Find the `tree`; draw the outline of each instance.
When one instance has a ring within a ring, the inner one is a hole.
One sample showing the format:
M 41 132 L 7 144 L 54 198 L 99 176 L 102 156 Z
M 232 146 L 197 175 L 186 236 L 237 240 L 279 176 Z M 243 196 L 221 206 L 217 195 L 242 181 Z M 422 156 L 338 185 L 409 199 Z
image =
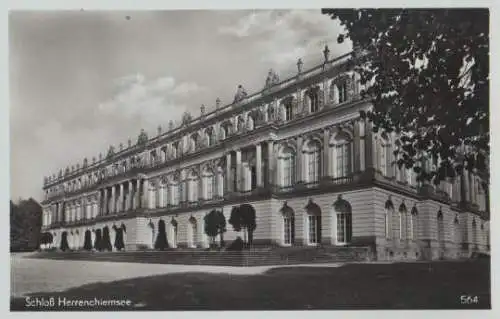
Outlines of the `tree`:
M 256 215 L 255 210 L 252 205 L 248 204 L 242 204 L 240 207 L 240 211 L 242 215 L 242 225 L 246 230 L 248 233 L 248 244 L 252 246 L 253 240 L 253 232 L 255 231 L 256 227 Z
M 87 250 L 92 250 L 91 232 L 92 231 L 89 230 L 85 231 L 84 240 L 84 249 Z
M 478 173 L 485 181 L 484 187 L 488 185 L 489 170 L 489 13 L 487 9 L 324 9 L 321 12 L 339 20 L 345 31 L 338 36 L 338 43 L 350 38 L 355 49 L 351 61 L 355 71 L 360 74 L 361 84 L 367 86 L 361 91 L 362 96 L 371 100 L 374 109 L 361 115 L 373 123 L 374 132 L 397 133 L 398 137 L 395 152 L 398 157 L 397 165 L 413 169 L 421 180 L 432 181 L 437 184 L 448 177 L 453 177 L 464 169 Z
M 109 228 L 110 227 L 106 226 L 103 228 L 102 245 L 102 249 L 105 250 L 111 251 L 112 249 L 112 247 L 110 237 Z
M 67 231 L 64 231 L 61 236 L 60 250 L 65 251 L 69 249 L 69 247 L 67 237 L 68 234 Z
M 211 241 L 210 246 L 215 248 L 216 244 L 216 237 L 220 234 L 221 240 L 221 246 L 225 245 L 224 244 L 223 234 L 226 232 L 226 222 L 225 217 L 222 211 L 214 209 L 208 213 L 204 218 L 204 230 L 205 234 L 209 237 Z
M 166 228 L 165 223 L 164 221 L 160 219 L 158 223 L 158 232 L 154 247 L 156 249 L 163 250 L 168 247 L 168 243 L 166 233 Z
M 37 201 L 30 197 L 28 200 L 20 199 L 16 205 L 13 201 L 10 201 L 10 245 L 12 251 L 24 251 L 26 250 L 31 251 L 37 249 L 39 246 L 41 238 L 42 212 L 42 208 Z
M 233 207 L 231 213 L 229 221 L 235 231 L 240 232 L 243 228 L 244 234 L 244 242 L 251 245 L 253 239 L 253 233 L 256 228 L 255 211 L 252 205 L 246 204 L 241 204 L 243 205 Z M 246 236 L 248 232 L 248 237 Z
M 124 230 L 122 227 L 118 227 L 115 225 L 113 225 L 113 228 L 115 232 L 115 238 L 114 247 L 118 250 L 120 250 L 124 248 L 124 244 L 123 235 Z
M 95 231 L 94 248 L 99 251 L 101 251 L 103 249 L 102 246 L 102 238 L 101 229 L 96 229 Z

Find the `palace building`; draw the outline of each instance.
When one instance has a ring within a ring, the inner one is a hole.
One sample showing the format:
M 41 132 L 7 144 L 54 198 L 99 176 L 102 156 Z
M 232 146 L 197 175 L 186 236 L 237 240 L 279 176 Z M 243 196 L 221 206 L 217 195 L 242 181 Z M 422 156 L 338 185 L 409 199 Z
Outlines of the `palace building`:
M 82 249 L 87 235 L 94 241 L 97 233 L 108 232 L 112 243 L 118 230 L 123 230 L 125 250 L 153 249 L 160 224 L 165 226 L 169 248 L 200 249 L 208 247 L 209 239 L 204 231 L 204 216 L 214 209 L 222 211 L 227 221 L 234 206 L 247 203 L 255 210 L 256 220 L 253 243 L 257 246 L 369 246 L 376 260 L 461 258 L 476 252 L 489 252 L 488 189 L 482 189 L 479 177 L 470 172 L 437 185 L 417 182 L 413 171 L 394 165 L 393 144 L 396 136 L 373 133 L 371 123 L 360 118 L 360 111 L 372 108 L 368 99 L 361 99 L 359 77 L 348 66 L 349 54 L 331 59 L 326 46 L 323 63 L 309 70 L 302 70 L 302 60 L 297 61 L 297 75 L 282 81 L 274 71 L 270 71 L 262 91 L 248 95 L 242 85 L 238 86 L 233 102 L 223 106 L 218 98 L 214 110 L 207 113 L 203 105 L 197 118 L 185 113 L 181 124 L 175 128 L 171 120 L 166 133 L 159 128 L 156 136 L 149 138 L 143 129 L 135 142 L 110 148 L 106 155 L 74 165 L 44 179 L 43 231 L 52 234 L 53 242 L 43 248 L 59 247 L 62 237 L 66 236 L 70 249 Z M 233 230 L 228 222 L 224 240 L 230 242 L 243 234 Z

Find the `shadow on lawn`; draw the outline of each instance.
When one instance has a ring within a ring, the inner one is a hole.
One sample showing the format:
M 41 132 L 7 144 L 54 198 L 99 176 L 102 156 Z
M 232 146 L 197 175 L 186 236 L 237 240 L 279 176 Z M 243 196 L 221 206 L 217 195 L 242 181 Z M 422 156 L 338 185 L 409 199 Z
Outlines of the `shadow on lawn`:
M 317 267 L 294 267 L 276 268 L 259 275 L 241 275 L 194 273 L 172 274 L 138 278 L 107 283 L 88 284 L 59 293 L 38 293 L 30 295 L 31 301 L 54 298 L 55 307 L 28 307 L 25 298 L 11 298 L 11 310 L 50 310 L 54 311 L 73 310 L 233 310 L 268 310 L 343 309 L 487 309 L 491 309 L 490 288 L 490 261 L 481 261 L 455 262 L 374 264 L 351 264 L 339 268 Z M 98 299 L 131 300 L 132 306 L 120 307 L 58 306 L 58 298 L 65 298 L 73 300 L 91 300 Z M 461 295 L 472 297 L 467 305 L 461 303 Z M 476 295 L 478 302 L 473 302 Z

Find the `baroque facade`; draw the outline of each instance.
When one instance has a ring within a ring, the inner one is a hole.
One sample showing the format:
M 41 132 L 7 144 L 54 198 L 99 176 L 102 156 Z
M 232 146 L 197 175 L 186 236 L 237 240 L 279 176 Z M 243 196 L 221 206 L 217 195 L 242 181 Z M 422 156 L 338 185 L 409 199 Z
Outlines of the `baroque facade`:
M 199 117 L 195 118 L 186 113 L 180 126 L 175 128 L 171 120 L 165 133 L 159 127 L 157 136 L 150 138 L 142 130 L 134 146 L 129 139 L 127 146 L 111 147 L 106 155 L 61 171 L 44 179 L 43 230 L 53 235 L 53 243 L 43 248 L 59 247 L 62 236 L 66 236 L 71 249 L 82 249 L 86 232 L 94 242 L 97 232 L 108 231 L 112 244 L 118 228 L 122 230 L 126 250 L 153 248 L 160 222 L 165 225 L 169 246 L 173 248 L 207 248 L 210 242 L 204 232 L 204 216 L 213 209 L 221 210 L 228 220 L 233 206 L 248 202 L 255 210 L 257 226 L 254 235 L 254 245 L 283 246 L 351 245 L 371 247 L 376 259 L 431 259 L 464 257 L 475 251 L 489 251 L 489 222 L 487 214 L 487 191 L 481 188 L 478 176 L 469 173 L 436 185 L 418 183 L 412 171 L 394 166 L 393 143 L 395 136 L 373 133 L 370 123 L 360 118 L 360 110 L 370 110 L 370 101 L 361 99 L 359 77 L 347 67 L 348 54 L 331 60 L 326 47 L 324 63 L 306 71 L 302 71 L 302 60 L 297 61 L 297 75 L 283 81 L 271 70 L 263 90 L 249 96 L 240 84 L 231 104 L 223 106 L 218 98 L 213 112 L 206 112 L 203 105 Z M 229 226 L 224 238 L 229 242 L 242 235 Z

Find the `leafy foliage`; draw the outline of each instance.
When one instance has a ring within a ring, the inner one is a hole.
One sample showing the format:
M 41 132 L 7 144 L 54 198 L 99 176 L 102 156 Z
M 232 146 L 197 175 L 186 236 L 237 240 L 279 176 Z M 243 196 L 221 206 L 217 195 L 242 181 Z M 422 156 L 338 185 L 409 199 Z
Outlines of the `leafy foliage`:
M 61 236 L 60 249 L 63 251 L 65 251 L 69 249 L 68 241 L 67 239 L 68 235 L 67 231 L 64 231 Z
M 398 133 L 395 153 L 398 157 L 397 165 L 415 169 L 419 180 L 433 180 L 437 183 L 465 169 L 476 172 L 485 179 L 489 176 L 488 162 L 490 149 L 489 134 L 489 9 L 323 9 L 322 13 L 330 15 L 334 19 L 338 19 L 346 31 L 338 36 L 338 43 L 350 38 L 355 49 L 351 61 L 356 72 L 360 74 L 364 97 L 373 100 L 373 109 L 364 115 L 373 123 L 374 132 Z
M 82 247 L 86 250 L 92 250 L 91 232 L 92 231 L 88 230 L 86 232 L 85 230 L 84 241 L 84 247 Z
M 247 243 L 251 244 L 253 240 L 253 233 L 256 228 L 256 218 L 255 211 L 252 205 L 247 204 L 243 204 L 239 206 L 235 206 L 232 208 L 231 215 L 229 221 L 235 231 L 239 231 L 244 230 L 245 234 L 248 233 L 248 239 Z
M 118 250 L 122 250 L 124 247 L 124 242 L 123 235 L 124 229 L 121 227 L 113 226 L 115 232 L 115 236 L 114 247 Z
M 95 231 L 94 248 L 99 251 L 101 251 L 103 249 L 102 246 L 102 234 L 101 229 L 96 229 Z
M 164 221 L 163 220 L 159 220 L 158 225 L 158 232 L 154 247 L 156 249 L 163 250 L 168 247 L 168 243 L 166 233 L 166 226 Z
M 42 209 L 38 202 L 31 198 L 27 200 L 21 200 L 16 204 L 10 200 L 10 247 L 11 251 L 17 251 L 34 250 L 38 248 L 41 240 Z
M 221 237 L 221 246 L 224 246 L 223 234 L 227 231 L 226 226 L 226 220 L 223 212 L 215 209 L 211 210 L 204 218 L 204 231 L 207 236 L 211 238 L 211 246 L 216 246 L 216 238 L 219 234 Z

